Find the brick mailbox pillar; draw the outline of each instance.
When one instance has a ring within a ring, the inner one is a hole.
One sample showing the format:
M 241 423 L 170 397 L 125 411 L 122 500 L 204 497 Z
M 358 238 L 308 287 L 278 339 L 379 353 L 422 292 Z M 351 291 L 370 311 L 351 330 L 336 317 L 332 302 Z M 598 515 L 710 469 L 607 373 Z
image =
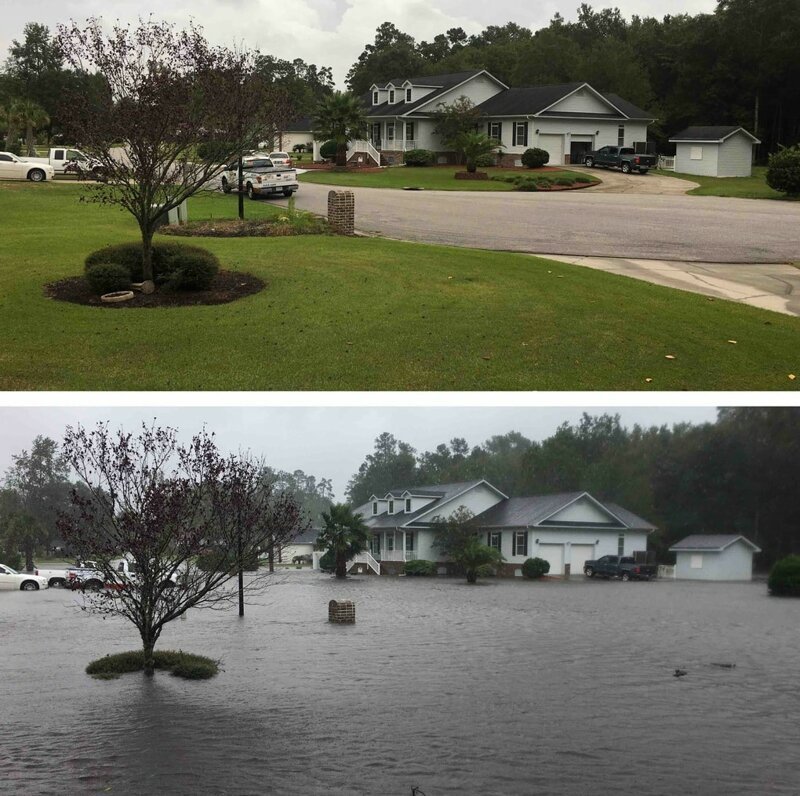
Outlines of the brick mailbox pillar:
M 328 608 L 328 616 L 329 622 L 340 624 L 350 624 L 355 623 L 355 604 L 349 600 L 330 600 Z
M 354 234 L 354 211 L 355 203 L 353 191 L 342 191 L 330 190 L 328 196 L 328 223 L 332 230 L 341 234 L 351 235 Z

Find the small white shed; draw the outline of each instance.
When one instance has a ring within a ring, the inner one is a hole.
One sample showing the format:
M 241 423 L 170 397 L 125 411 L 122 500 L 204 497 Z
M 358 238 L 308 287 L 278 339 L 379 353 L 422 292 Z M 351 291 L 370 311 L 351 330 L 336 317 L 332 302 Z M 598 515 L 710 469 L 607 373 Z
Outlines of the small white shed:
M 676 145 L 675 172 L 716 177 L 743 177 L 752 176 L 753 146 L 761 142 L 742 127 L 730 126 L 694 126 L 685 129 L 668 140 Z
M 721 581 L 752 581 L 753 554 L 762 551 L 756 545 L 741 535 L 717 535 L 690 535 L 668 549 L 676 554 L 675 578 L 682 579 Z

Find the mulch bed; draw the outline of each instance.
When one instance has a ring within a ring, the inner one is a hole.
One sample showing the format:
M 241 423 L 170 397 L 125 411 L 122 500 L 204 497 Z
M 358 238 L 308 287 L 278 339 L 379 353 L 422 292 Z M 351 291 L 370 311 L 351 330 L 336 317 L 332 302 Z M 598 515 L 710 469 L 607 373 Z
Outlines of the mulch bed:
M 47 284 L 44 288 L 45 296 L 52 299 L 101 308 L 116 309 L 170 307 L 225 304 L 259 292 L 266 287 L 266 282 L 252 275 L 241 272 L 220 270 L 214 280 L 210 289 L 203 291 L 172 291 L 162 288 L 149 295 L 135 292 L 132 300 L 115 303 L 104 303 L 90 289 L 85 279 L 80 276 L 68 278 Z
M 260 219 L 222 219 L 192 222 L 182 225 L 165 225 L 159 229 L 159 234 L 182 237 L 280 237 L 307 234 L 324 234 L 329 231 L 327 223 L 324 219 L 318 218 L 301 229 L 288 222 Z

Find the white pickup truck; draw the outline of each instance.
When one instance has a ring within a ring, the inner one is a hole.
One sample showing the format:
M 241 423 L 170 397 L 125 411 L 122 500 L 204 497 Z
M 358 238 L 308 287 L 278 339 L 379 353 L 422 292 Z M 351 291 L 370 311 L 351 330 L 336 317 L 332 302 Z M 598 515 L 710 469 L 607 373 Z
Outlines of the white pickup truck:
M 75 590 L 79 589 L 83 591 L 99 591 L 104 588 L 119 590 L 125 588 L 127 583 L 135 581 L 137 574 L 137 565 L 126 558 L 110 561 L 114 569 L 114 579 L 107 578 L 104 572 L 93 562 L 84 562 L 85 566 L 68 568 L 67 575 L 66 587 Z M 174 575 L 165 580 L 162 585 L 176 585 L 178 576 Z
M 57 174 L 63 174 L 67 165 L 71 162 L 77 161 L 82 167 L 84 171 L 91 172 L 96 174 L 102 171 L 101 165 L 78 149 L 65 147 L 56 147 L 49 150 L 48 157 L 44 158 L 34 157 L 23 157 L 22 160 L 33 163 L 41 163 L 50 165 Z
M 279 194 L 288 197 L 298 190 L 297 171 L 291 167 L 277 166 L 268 158 L 262 155 L 252 155 L 243 158 L 243 187 L 249 198 L 253 201 L 261 196 L 267 196 Z M 223 192 L 228 193 L 238 188 L 238 161 L 228 164 L 221 176 L 221 185 Z

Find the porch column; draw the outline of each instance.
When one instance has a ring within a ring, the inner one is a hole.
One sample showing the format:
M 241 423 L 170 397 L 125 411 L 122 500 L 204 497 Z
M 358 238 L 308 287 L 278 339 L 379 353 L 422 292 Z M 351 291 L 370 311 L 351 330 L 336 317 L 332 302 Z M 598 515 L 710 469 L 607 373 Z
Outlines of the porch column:
M 314 140 L 312 149 L 313 153 L 312 159 L 315 163 L 322 160 L 320 152 L 322 142 Z
M 405 561 L 406 549 L 406 532 L 404 529 L 402 532 L 402 561 Z

